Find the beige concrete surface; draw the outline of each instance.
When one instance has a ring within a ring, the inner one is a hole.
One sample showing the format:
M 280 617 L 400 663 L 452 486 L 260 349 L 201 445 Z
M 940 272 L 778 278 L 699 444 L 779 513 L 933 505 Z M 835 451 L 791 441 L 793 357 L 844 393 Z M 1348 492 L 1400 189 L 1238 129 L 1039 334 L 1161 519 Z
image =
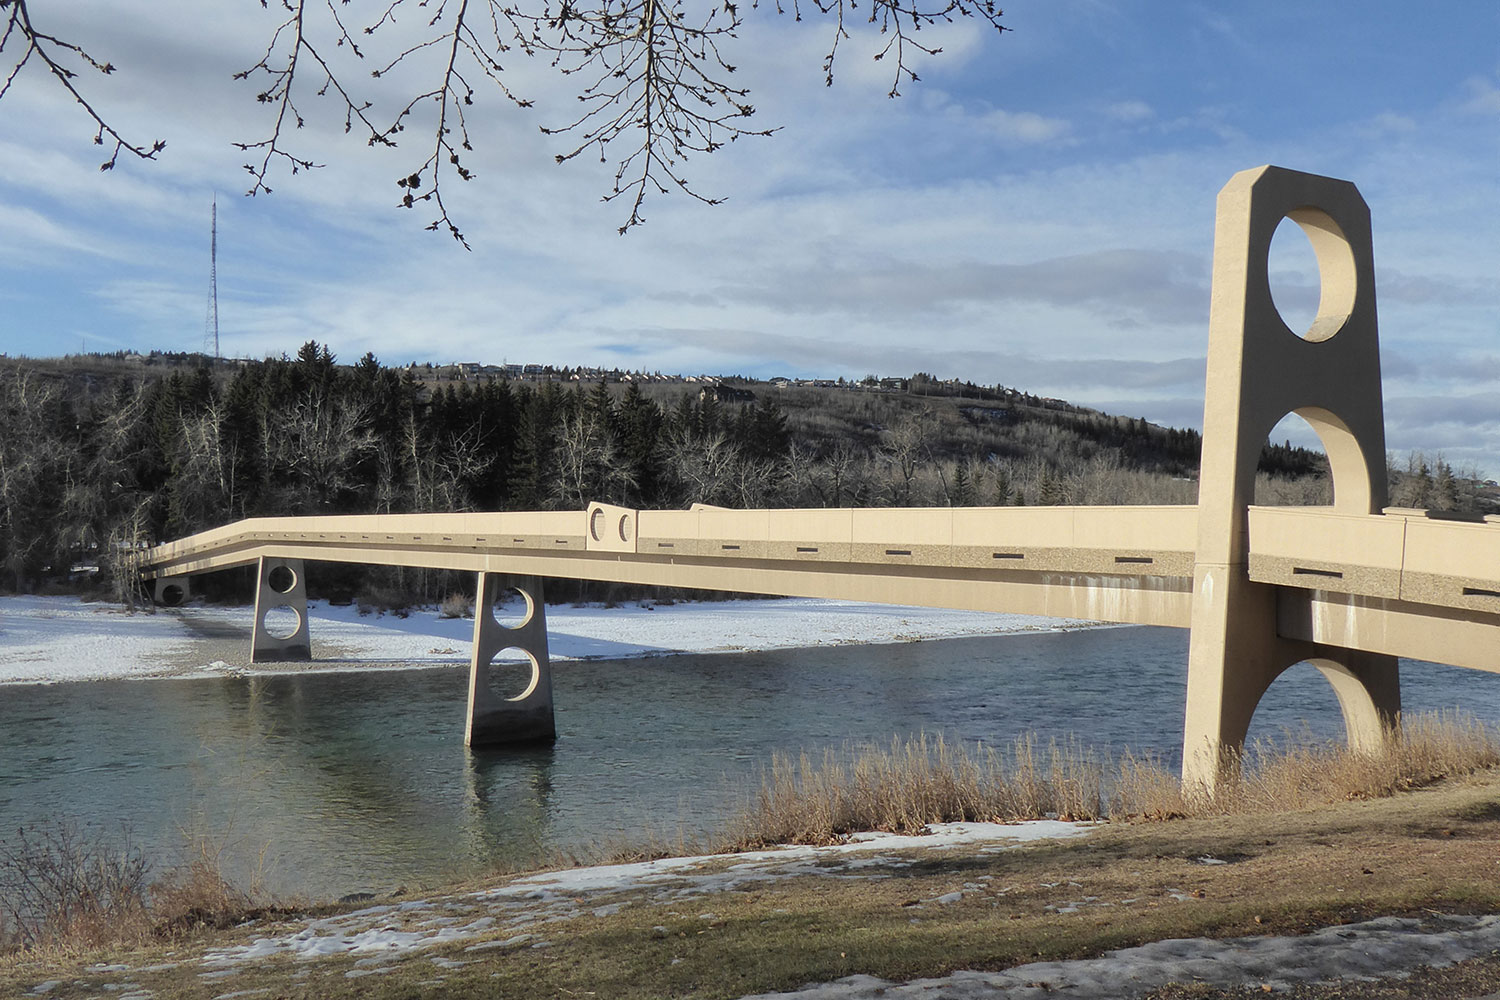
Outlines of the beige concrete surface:
M 1183 783 L 1212 790 L 1233 754 L 1241 747 L 1255 708 L 1267 687 L 1291 664 L 1312 659 L 1335 684 L 1353 746 L 1377 746 L 1400 709 L 1395 659 L 1384 654 L 1350 651 L 1332 656 L 1276 633 L 1276 588 L 1251 580 L 1251 506 L 1258 459 L 1271 429 L 1288 413 L 1299 413 L 1318 434 L 1328 455 L 1333 478 L 1334 510 L 1343 515 L 1378 515 L 1386 501 L 1384 432 L 1369 209 L 1352 183 L 1268 166 L 1237 173 L 1218 195 L 1216 223 L 1184 746 Z M 1306 332 L 1288 329 L 1272 299 L 1268 266 L 1272 236 L 1285 218 L 1300 226 L 1312 244 L 1319 265 L 1321 295 L 1317 318 Z M 1302 567 L 1339 573 L 1324 563 Z M 1349 581 L 1369 582 L 1353 573 Z

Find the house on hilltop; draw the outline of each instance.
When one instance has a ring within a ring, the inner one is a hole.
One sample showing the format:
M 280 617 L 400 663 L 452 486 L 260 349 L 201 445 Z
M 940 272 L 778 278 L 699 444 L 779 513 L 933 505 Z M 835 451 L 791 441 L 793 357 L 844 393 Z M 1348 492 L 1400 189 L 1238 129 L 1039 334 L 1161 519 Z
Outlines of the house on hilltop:
M 756 398 L 754 393 L 747 389 L 720 384 L 706 386 L 700 389 L 699 396 L 700 401 L 706 401 L 710 399 L 720 403 L 745 403 L 754 402 Z

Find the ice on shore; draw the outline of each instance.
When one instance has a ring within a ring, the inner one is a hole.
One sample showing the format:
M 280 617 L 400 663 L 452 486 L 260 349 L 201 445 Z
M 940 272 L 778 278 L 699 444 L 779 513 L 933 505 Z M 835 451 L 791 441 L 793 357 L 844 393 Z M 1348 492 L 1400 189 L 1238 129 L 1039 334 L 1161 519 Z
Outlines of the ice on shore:
M 616 607 L 554 605 L 547 608 L 551 657 L 556 660 L 636 657 L 655 654 L 732 652 L 854 643 L 881 643 L 1084 627 L 1095 624 L 1069 619 L 807 599 L 777 599 L 667 604 L 634 602 Z M 250 607 L 192 607 L 131 615 L 113 604 L 83 602 L 73 597 L 0 597 L 0 684 L 262 672 L 247 663 L 252 612 Z M 474 622 L 468 619 L 442 619 L 432 610 L 361 616 L 355 607 L 314 602 L 308 605 L 314 660 L 308 669 L 331 670 L 467 664 Z

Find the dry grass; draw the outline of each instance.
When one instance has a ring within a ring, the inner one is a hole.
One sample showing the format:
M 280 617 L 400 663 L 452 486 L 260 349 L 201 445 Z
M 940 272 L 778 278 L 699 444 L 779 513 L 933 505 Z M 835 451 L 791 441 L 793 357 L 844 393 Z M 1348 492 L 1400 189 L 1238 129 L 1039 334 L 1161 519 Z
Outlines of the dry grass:
M 47 950 L 91 948 L 144 939 L 151 923 L 144 904 L 148 865 L 142 851 L 130 842 L 128 833 L 115 842 L 69 821 L 19 829 L 13 838 L 0 839 L 0 946 Z
M 473 618 L 475 611 L 474 599 L 460 592 L 454 592 L 447 595 L 439 605 L 439 617 L 443 619 L 454 619 Z
M 824 752 L 823 758 L 776 756 L 716 847 L 733 852 L 784 843 L 823 844 L 836 842 L 862 830 L 915 834 L 931 823 L 966 821 L 1016 821 L 1042 818 L 1151 820 L 1291 811 L 1329 802 L 1377 798 L 1500 765 L 1500 740 L 1488 726 L 1460 713 L 1409 716 L 1381 753 L 1358 753 L 1341 744 L 1288 735 L 1277 741 L 1257 741 L 1229 767 L 1234 776 L 1212 796 L 1185 794 L 1176 775 L 1157 760 L 1125 753 L 1112 762 L 1076 741 L 1039 747 L 1034 736 L 1022 737 L 1006 749 L 956 746 L 937 736 L 893 741 L 890 746 Z
M 154 939 L 176 937 L 203 929 L 224 929 L 265 910 L 256 900 L 257 892 L 239 889 L 222 874 L 219 853 L 201 841 L 190 858 L 152 881 L 148 859 L 125 830 L 116 835 L 87 831 L 71 820 L 53 820 L 18 830 L 13 836 L 0 839 L 0 954 L 10 951 L 45 954 L 71 954 L 111 947 L 140 945 Z
M 257 909 L 253 893 L 235 886 L 223 874 L 218 854 L 201 845 L 195 856 L 167 872 L 150 887 L 149 908 L 156 933 L 161 936 L 174 936 L 204 928 L 224 929 L 240 922 Z
M 1111 797 L 1111 815 L 1120 818 L 1166 819 L 1185 816 L 1231 815 L 1291 811 L 1336 801 L 1379 798 L 1500 765 L 1500 740 L 1494 730 L 1465 713 L 1449 712 L 1407 716 L 1379 753 L 1354 752 L 1341 743 L 1315 741 L 1288 732 L 1279 740 L 1257 740 L 1228 767 L 1239 779 L 1225 784 L 1214 796 L 1185 794 L 1176 777 L 1154 761 L 1125 755 L 1118 765 L 1118 779 Z
M 741 813 L 729 824 L 723 848 L 741 851 L 779 843 L 826 844 L 863 830 L 915 834 L 931 823 L 961 821 L 1011 821 L 1051 816 L 1085 821 L 1101 817 L 1102 766 L 1094 754 L 1079 744 L 1052 744 L 1040 751 L 1033 736 L 1019 738 L 1006 752 L 978 745 L 971 750 L 925 734 L 914 739 L 892 741 L 889 749 L 869 748 L 825 753 L 823 758 L 776 756 Z

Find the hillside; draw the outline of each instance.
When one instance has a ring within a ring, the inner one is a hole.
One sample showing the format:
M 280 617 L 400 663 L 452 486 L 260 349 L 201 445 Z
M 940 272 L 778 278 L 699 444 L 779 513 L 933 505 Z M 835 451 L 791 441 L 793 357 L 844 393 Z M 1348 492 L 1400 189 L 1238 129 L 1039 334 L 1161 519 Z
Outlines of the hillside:
M 1195 503 L 1200 435 L 1002 387 L 938 381 L 928 376 L 806 384 L 575 369 L 512 373 L 473 365 L 385 367 L 369 354 L 353 365 L 339 364 L 326 348 L 310 341 L 292 358 L 217 362 L 198 355 L 92 355 L 40 360 L 0 358 L 0 567 L 4 586 L 24 592 L 79 576 L 112 579 L 112 554 L 132 545 L 179 536 L 245 516 L 445 510 L 579 509 L 592 499 L 645 508 L 678 508 L 697 502 L 740 507 Z M 1323 456 L 1286 445 L 1266 449 L 1261 502 L 1327 502 Z M 1483 499 L 1473 483 L 1414 455 L 1411 471 L 1396 478 L 1436 506 L 1473 507 Z M 390 587 L 427 593 L 439 588 L 426 573 L 393 571 Z

